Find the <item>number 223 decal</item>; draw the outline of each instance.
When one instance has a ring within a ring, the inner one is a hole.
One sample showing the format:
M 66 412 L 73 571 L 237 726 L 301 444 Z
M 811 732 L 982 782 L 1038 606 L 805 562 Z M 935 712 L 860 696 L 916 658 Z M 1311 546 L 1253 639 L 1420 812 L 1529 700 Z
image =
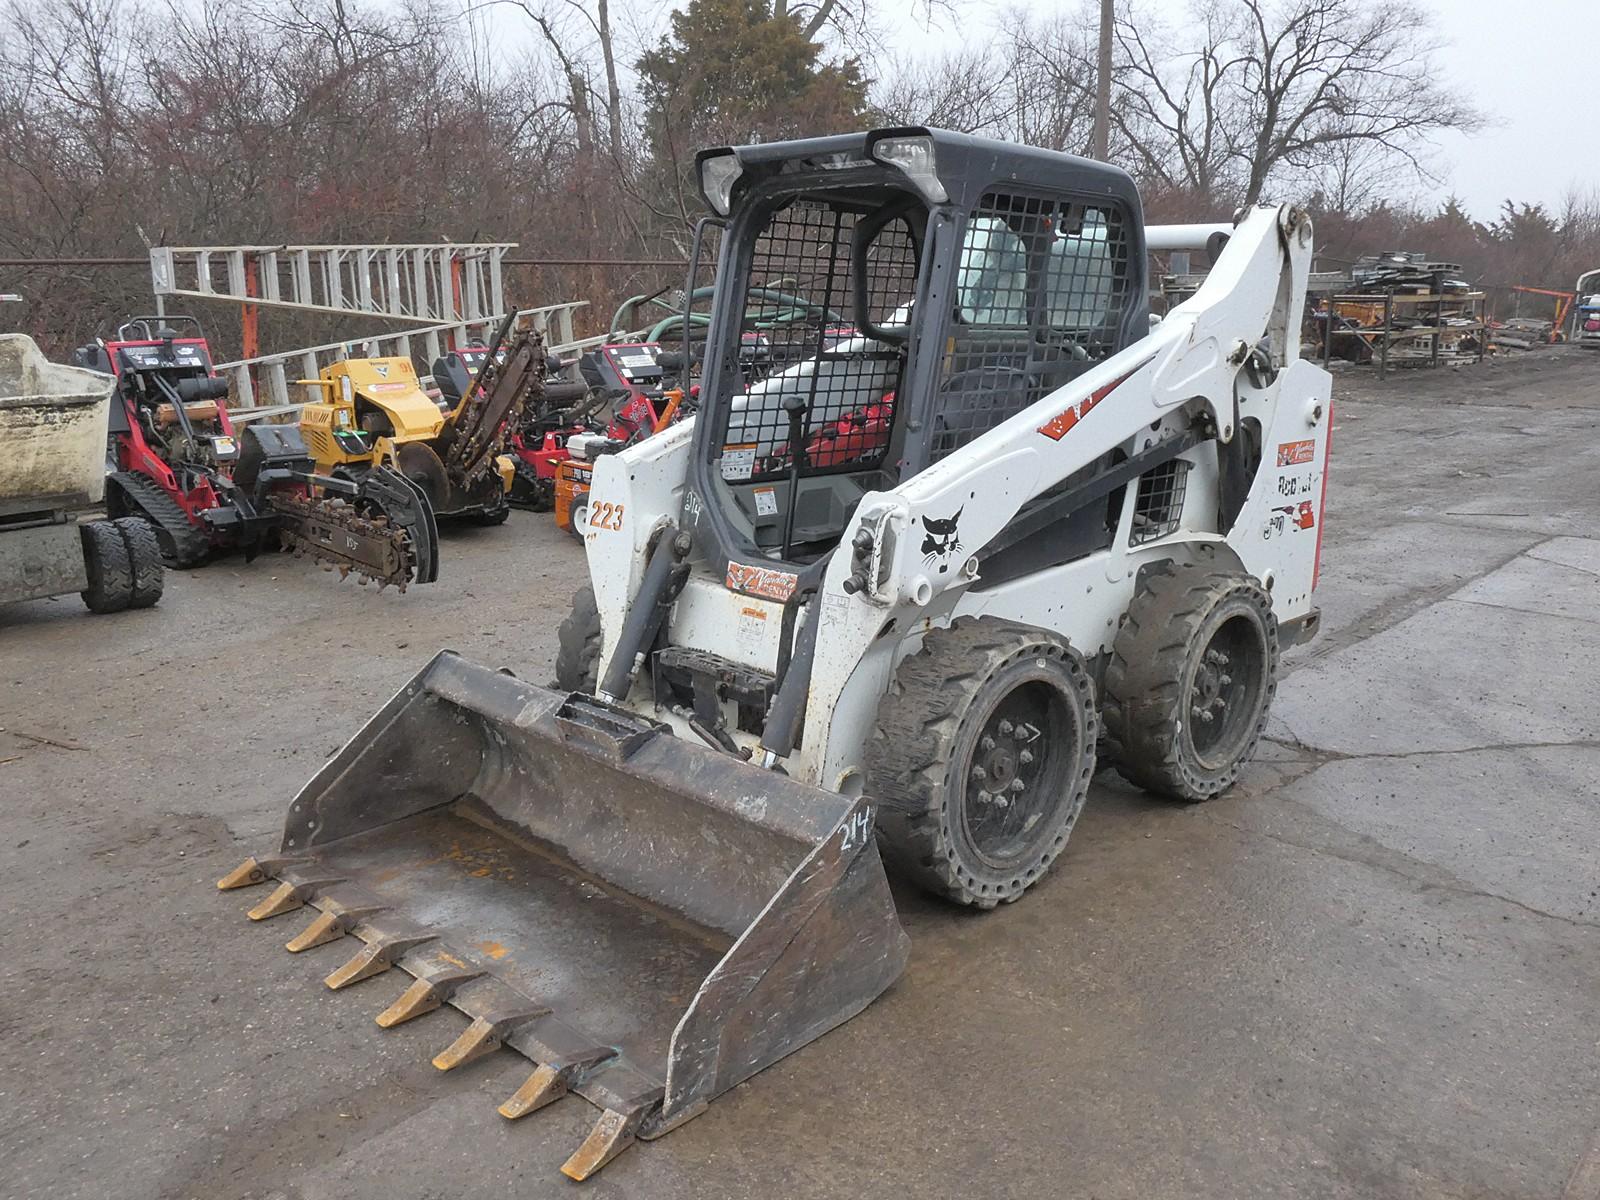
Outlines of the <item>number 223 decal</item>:
M 602 530 L 619 531 L 622 527 L 624 505 L 605 502 L 589 506 L 589 524 L 591 528 Z

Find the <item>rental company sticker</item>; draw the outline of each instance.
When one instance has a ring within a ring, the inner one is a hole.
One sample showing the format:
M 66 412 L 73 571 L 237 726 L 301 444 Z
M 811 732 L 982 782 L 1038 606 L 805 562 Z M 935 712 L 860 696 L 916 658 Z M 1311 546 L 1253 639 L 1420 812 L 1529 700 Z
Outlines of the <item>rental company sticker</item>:
M 766 516 L 775 515 L 778 510 L 774 487 L 759 487 L 754 490 L 755 507 L 758 516 Z
M 1315 441 L 1310 439 L 1281 443 L 1277 449 L 1277 464 L 1278 468 L 1307 464 L 1314 461 Z
M 798 574 L 769 568 L 741 564 L 730 560 L 727 569 L 725 584 L 729 589 L 750 595 L 785 603 L 792 595 L 798 583 Z
M 744 481 L 751 477 L 755 463 L 757 444 L 752 444 L 724 445 L 720 469 L 722 479 L 729 481 Z

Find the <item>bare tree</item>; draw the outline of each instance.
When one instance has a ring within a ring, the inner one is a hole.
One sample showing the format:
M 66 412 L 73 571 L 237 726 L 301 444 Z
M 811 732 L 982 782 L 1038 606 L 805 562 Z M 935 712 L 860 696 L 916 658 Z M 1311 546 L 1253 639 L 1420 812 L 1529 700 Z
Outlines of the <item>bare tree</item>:
M 1482 117 L 1442 80 L 1436 60 L 1437 44 L 1426 37 L 1410 14 L 1381 0 L 1193 0 L 1183 36 L 1194 48 L 1175 52 L 1174 39 L 1145 11 L 1127 10 L 1117 23 L 1125 132 L 1143 167 L 1168 184 L 1212 195 L 1234 194 L 1240 203 L 1254 203 L 1287 172 L 1313 172 L 1328 166 L 1346 146 L 1363 145 L 1390 168 L 1399 165 L 1425 175 L 1421 151 L 1439 131 L 1475 129 Z

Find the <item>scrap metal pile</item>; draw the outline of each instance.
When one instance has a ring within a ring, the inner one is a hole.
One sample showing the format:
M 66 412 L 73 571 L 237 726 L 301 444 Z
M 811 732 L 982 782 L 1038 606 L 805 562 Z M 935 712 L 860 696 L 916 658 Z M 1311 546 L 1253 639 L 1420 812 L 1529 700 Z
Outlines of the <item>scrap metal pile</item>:
M 1464 276 L 1462 264 L 1431 260 L 1426 254 L 1411 252 L 1385 252 L 1358 259 L 1351 269 L 1348 288 L 1331 299 L 1333 330 L 1329 337 L 1335 355 L 1360 364 L 1381 360 L 1385 366 L 1414 365 L 1457 365 L 1478 361 L 1485 347 L 1481 304 L 1483 297 Z M 1326 311 L 1318 314 L 1319 323 L 1328 319 Z

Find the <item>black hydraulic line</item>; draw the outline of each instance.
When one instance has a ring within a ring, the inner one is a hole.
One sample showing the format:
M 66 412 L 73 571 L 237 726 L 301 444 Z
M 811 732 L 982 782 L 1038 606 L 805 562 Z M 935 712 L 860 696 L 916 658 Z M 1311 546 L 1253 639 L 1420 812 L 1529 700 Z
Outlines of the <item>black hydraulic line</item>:
M 662 531 L 651 554 L 639 589 L 629 609 L 615 650 L 599 686 L 598 698 L 612 704 L 624 701 L 675 598 L 674 579 L 681 579 L 680 567 L 690 548 L 690 538 L 669 523 Z
M 768 757 L 767 766 L 773 760 L 789 757 L 798 739 L 808 696 L 821 620 L 819 611 L 814 608 L 799 635 L 797 643 L 767 717 L 760 746 Z
M 192 444 L 194 438 L 194 430 L 188 415 L 185 402 L 174 386 L 160 374 L 152 374 L 150 378 L 162 392 L 173 406 L 179 422 L 186 436 Z
M 780 557 L 787 562 L 790 558 L 798 503 L 800 481 L 806 462 L 805 442 L 807 437 L 806 418 L 809 408 L 808 399 L 791 395 L 785 397 L 782 402 L 789 419 L 789 442 L 790 452 L 789 493 L 786 504 Z M 815 378 L 811 392 L 815 392 Z

